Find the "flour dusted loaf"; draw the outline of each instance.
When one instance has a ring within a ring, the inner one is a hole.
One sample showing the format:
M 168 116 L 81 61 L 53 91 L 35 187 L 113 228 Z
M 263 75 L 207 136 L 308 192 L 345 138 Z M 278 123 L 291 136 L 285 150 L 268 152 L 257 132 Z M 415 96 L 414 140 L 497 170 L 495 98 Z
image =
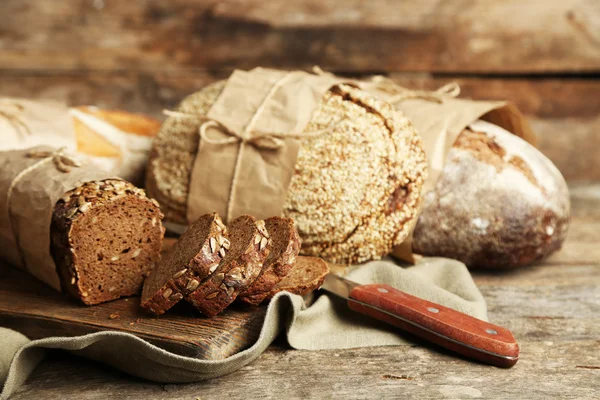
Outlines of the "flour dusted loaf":
M 390 105 L 348 85 L 340 84 L 325 93 L 304 130 L 308 132 L 326 130 L 324 135 L 302 139 L 293 177 L 289 186 L 282 216 L 294 219 L 302 241 L 302 254 L 319 256 L 336 263 L 347 264 L 380 258 L 405 239 L 414 225 L 421 200 L 421 188 L 426 176 L 426 162 L 420 139 L 407 118 L 399 117 Z M 171 117 L 165 121 L 154 142 L 148 169 L 146 185 L 148 192 L 160 201 L 167 223 L 185 224 L 191 170 L 198 150 L 198 132 L 200 120 Z M 222 92 L 226 82 L 218 82 L 186 98 L 176 109 L 181 113 L 205 115 Z
M 230 247 L 227 231 L 220 218 L 216 213 L 203 215 L 187 229 L 163 258 L 157 267 L 153 269 L 144 283 L 141 299 L 141 306 L 158 315 L 162 314 L 182 299 L 184 295 L 188 295 L 197 289 L 202 281 L 215 271 L 224 254 Z
M 51 252 L 64 290 L 73 296 L 90 305 L 140 293 L 145 278 L 159 259 L 164 231 L 161 221 L 163 216 L 156 201 L 147 197 L 144 191 L 125 181 L 113 179 L 88 182 L 66 193 L 55 205 L 51 221 Z
M 187 295 L 186 299 L 207 317 L 213 317 L 222 311 L 236 299 L 237 295 L 247 289 L 257 278 L 270 251 L 271 245 L 270 235 L 266 230 L 264 220 L 257 220 L 253 217 L 248 215 L 242 215 L 228 224 L 229 239 L 231 244 L 230 248 L 223 252 L 223 257 L 217 267 L 211 275 L 199 284 L 195 290 Z
M 423 208 L 414 231 L 413 249 L 416 253 L 432 256 L 442 256 L 457 259 L 472 267 L 507 268 L 522 266 L 543 258 L 560 248 L 566 236 L 570 217 L 570 205 L 567 185 L 557 168 L 543 155 L 527 142 L 497 126 L 483 121 L 477 121 L 461 133 L 449 154 L 442 173 L 434 189 L 426 193 Z
M 293 220 L 289 218 L 276 217 L 272 217 L 264 220 L 266 231 L 270 237 L 272 244 L 269 254 L 265 261 L 258 277 L 247 289 L 240 293 L 238 297 L 243 302 L 254 305 L 260 304 L 268 295 L 270 291 L 275 286 L 286 276 L 296 263 L 296 258 L 300 250 L 301 242 Z
M 118 110 L 108 110 L 92 106 L 73 107 L 69 110 L 72 118 L 77 146 L 77 151 L 89 157 L 92 162 L 120 177 L 136 184 L 143 184 L 145 168 L 150 152 L 152 139 L 157 133 L 161 125 L 160 121 L 144 115 Z

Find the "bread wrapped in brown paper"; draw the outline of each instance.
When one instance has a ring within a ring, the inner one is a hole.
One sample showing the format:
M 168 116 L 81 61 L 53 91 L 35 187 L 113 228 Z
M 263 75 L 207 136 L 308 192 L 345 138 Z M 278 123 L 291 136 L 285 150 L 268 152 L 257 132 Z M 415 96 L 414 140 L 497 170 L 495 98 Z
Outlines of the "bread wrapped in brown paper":
M 430 174 L 425 186 L 425 201 L 412 238 L 394 252 L 402 258 L 410 257 L 411 248 L 417 254 L 458 259 L 471 267 L 498 268 L 512 268 L 522 266 L 544 258 L 561 247 L 566 237 L 570 218 L 569 192 L 564 179 L 556 167 L 534 147 L 535 137 L 524 117 L 513 104 L 502 101 L 477 101 L 455 98 L 459 93 L 458 85 L 450 84 L 434 92 L 418 91 L 403 88 L 382 77 L 376 77 L 361 84 L 364 89 L 393 103 L 398 110 L 409 117 L 422 137 L 428 160 Z
M 94 164 L 112 174 L 139 185 L 143 182 L 144 172 L 151 146 L 152 139 L 158 131 L 160 122 L 150 117 L 118 110 L 107 110 L 91 106 L 74 107 L 70 108 L 60 103 L 46 100 L 30 100 L 14 98 L 0 98 L 0 131 L 3 139 L 0 143 L 0 150 L 11 150 L 22 149 L 40 145 L 47 145 L 55 147 L 66 147 L 70 150 L 88 158 Z
M 140 292 L 143 280 L 159 257 L 164 230 L 161 224 L 162 215 L 156 201 L 147 198 L 144 191 L 125 181 L 111 177 L 108 173 L 68 152 L 65 148 L 36 147 L 31 149 L 0 152 L 0 193 L 5 193 L 0 198 L 0 256 L 11 264 L 26 270 L 55 289 L 65 291 L 87 304 L 93 304 Z
M 217 210 L 226 222 L 242 214 L 250 214 L 262 219 L 276 214 L 293 218 L 302 239 L 302 254 L 319 256 L 342 265 L 380 258 L 405 239 L 413 227 L 421 201 L 421 188 L 426 176 L 426 163 L 420 139 L 407 118 L 396 113 L 390 105 L 335 77 L 318 76 L 299 71 L 287 72 L 258 68 L 251 71 L 235 71 L 228 80 L 214 84 L 184 99 L 165 122 L 155 140 L 148 169 L 146 190 L 160 201 L 169 226 L 180 230 L 200 215 Z

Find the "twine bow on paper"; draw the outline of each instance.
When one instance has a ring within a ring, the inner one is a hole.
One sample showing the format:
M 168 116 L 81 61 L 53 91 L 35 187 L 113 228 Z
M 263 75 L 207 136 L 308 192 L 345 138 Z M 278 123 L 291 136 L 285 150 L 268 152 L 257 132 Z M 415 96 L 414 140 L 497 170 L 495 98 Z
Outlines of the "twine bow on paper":
M 23 134 L 23 136 L 31 135 L 32 134 L 31 130 L 27 124 L 22 117 L 22 114 L 24 110 L 24 106 L 14 101 L 8 99 L 4 99 L 0 104 L 0 117 L 4 118 L 15 130 L 19 134 Z
M 81 167 L 81 162 L 74 156 L 66 153 L 67 147 L 62 147 L 54 151 L 42 150 L 33 150 L 29 151 L 26 155 L 27 157 L 32 158 L 51 159 L 54 163 L 56 167 L 60 172 L 67 173 L 71 171 L 72 167 Z
M 460 86 L 455 82 L 449 83 L 433 91 L 419 90 L 409 89 L 399 85 L 389 78 L 381 75 L 374 75 L 370 80 L 357 82 L 358 86 L 363 89 L 368 89 L 372 88 L 391 95 L 391 96 L 385 99 L 388 103 L 395 104 L 408 99 L 422 99 L 439 103 L 443 103 L 445 99 L 458 97 L 460 93 Z M 314 66 L 313 71 L 316 75 L 325 76 L 335 76 L 332 73 L 324 71 L 318 66 Z
M 166 110 L 162 110 L 166 115 L 177 118 L 192 118 L 202 121 L 198 131 L 201 141 L 215 145 L 239 144 L 239 150 L 236 157 L 232 180 L 228 196 L 225 219 L 227 222 L 232 214 L 235 196 L 235 189 L 237 186 L 241 164 L 243 157 L 245 146 L 250 145 L 262 150 L 269 150 L 274 151 L 282 148 L 285 144 L 285 139 L 304 139 L 318 137 L 325 133 L 330 129 L 325 129 L 313 131 L 306 131 L 301 133 L 279 132 L 262 132 L 253 128 L 267 104 L 278 89 L 289 79 L 294 75 L 291 73 L 287 73 L 276 82 L 270 89 L 259 106 L 255 111 L 245 128 L 239 133 L 229 128 L 224 124 L 205 115 Z M 207 132 L 208 128 L 215 128 L 229 137 L 221 139 L 210 138 Z

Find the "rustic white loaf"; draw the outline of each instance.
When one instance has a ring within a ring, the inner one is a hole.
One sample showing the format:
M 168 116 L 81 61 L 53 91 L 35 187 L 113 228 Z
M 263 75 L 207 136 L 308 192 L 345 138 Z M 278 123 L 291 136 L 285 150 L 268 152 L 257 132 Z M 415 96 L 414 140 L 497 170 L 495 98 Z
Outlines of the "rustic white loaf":
M 424 205 L 414 232 L 413 250 L 417 253 L 432 256 L 442 256 L 457 259 L 472 267 L 508 268 L 522 266 L 543 258 L 560 248 L 566 236 L 570 215 L 570 205 L 567 185 L 557 168 L 540 152 L 522 139 L 495 125 L 482 121 L 476 121 L 461 133 L 449 154 L 442 173 L 434 189 L 425 194 Z

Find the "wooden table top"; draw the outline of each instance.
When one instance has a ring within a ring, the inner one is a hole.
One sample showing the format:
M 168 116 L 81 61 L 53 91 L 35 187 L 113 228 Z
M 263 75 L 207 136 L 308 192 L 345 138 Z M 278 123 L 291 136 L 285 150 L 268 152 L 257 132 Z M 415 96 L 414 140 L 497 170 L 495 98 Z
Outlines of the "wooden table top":
M 567 242 L 562 250 L 543 263 L 519 270 L 504 272 L 473 272 L 474 277 L 488 303 L 491 322 L 510 328 L 521 345 L 520 360 L 514 368 L 507 370 L 474 363 L 422 345 L 323 351 L 292 351 L 283 340 L 274 344 L 255 362 L 228 376 L 193 384 L 158 384 L 134 378 L 105 366 L 61 352 L 50 353 L 15 396 L 14 400 L 35 399 L 59 400 L 75 398 L 88 400 L 114 398 L 126 399 L 267 398 L 473 398 L 500 399 L 563 397 L 568 398 L 596 398 L 600 392 L 600 281 L 600 184 L 572 186 L 573 219 Z

